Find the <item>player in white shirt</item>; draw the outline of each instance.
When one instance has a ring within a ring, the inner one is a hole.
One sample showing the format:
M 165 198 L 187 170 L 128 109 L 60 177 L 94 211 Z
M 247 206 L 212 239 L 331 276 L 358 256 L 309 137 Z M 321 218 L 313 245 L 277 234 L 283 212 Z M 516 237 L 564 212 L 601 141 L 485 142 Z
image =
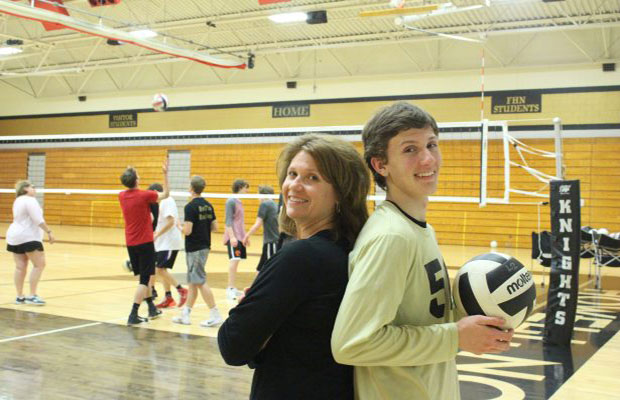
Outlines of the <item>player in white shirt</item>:
M 53 244 L 55 240 L 50 229 L 45 222 L 42 210 L 35 197 L 36 193 L 35 188 L 28 180 L 16 182 L 16 198 L 13 204 L 13 221 L 6 234 L 7 250 L 13 253 L 16 266 L 14 279 L 17 295 L 15 304 L 45 305 L 45 301 L 37 295 L 37 289 L 45 264 L 45 256 L 42 242 L 43 238 L 43 230 L 47 233 L 50 244 Z M 29 278 L 30 288 L 30 294 L 27 298 L 23 293 L 23 288 L 29 260 L 33 265 Z
M 172 298 L 171 286 L 175 287 L 179 295 L 178 307 L 182 307 L 187 300 L 188 291 L 180 285 L 176 279 L 172 276 L 168 270 L 173 268 L 179 250 L 183 248 L 183 240 L 181 232 L 179 228 L 179 218 L 177 206 L 175 201 L 172 197 L 168 197 L 160 202 L 159 209 L 158 218 L 154 235 L 154 242 L 156 253 L 156 276 L 163 284 L 165 291 L 165 295 L 163 299 L 157 306 L 159 308 L 175 307 L 178 303 Z M 150 190 L 163 191 L 163 187 L 159 184 L 155 183 L 149 187 Z

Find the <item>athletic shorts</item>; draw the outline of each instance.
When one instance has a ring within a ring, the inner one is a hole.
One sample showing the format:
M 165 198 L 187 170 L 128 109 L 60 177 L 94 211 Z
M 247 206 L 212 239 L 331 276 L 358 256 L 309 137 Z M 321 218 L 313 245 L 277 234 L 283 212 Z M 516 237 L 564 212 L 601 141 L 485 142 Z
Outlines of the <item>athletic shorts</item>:
M 277 249 L 277 242 L 274 242 L 270 243 L 264 243 L 263 245 L 261 257 L 258 264 L 257 269 L 257 271 L 261 271 L 265 263 L 276 253 Z
M 191 252 L 186 252 L 187 274 L 187 284 L 196 284 L 201 285 L 206 283 L 206 276 L 205 267 L 207 259 L 209 253 L 209 249 L 204 249 Z
M 238 240 L 238 244 L 237 246 L 233 248 L 230 243 L 230 241 L 229 240 L 226 244 L 228 252 L 228 256 L 230 260 L 237 260 L 246 259 L 246 249 L 242 242 Z
M 24 243 L 17 245 L 13 245 L 7 244 L 7 251 L 12 252 L 18 254 L 23 254 L 35 251 L 44 251 L 44 248 L 42 242 L 36 241 L 32 241 Z
M 135 246 L 127 246 L 127 249 L 133 270 L 135 276 L 140 276 L 140 284 L 147 285 L 151 276 L 155 274 L 155 250 L 153 241 Z
M 176 260 L 177 255 L 179 250 L 165 250 L 156 252 L 156 268 L 165 268 L 172 269 Z

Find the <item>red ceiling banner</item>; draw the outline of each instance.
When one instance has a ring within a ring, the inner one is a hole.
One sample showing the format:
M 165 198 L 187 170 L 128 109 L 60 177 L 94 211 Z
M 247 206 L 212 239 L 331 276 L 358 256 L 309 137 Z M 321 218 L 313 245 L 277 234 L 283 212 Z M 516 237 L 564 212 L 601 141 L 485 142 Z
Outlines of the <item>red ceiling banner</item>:
M 56 4 L 57 3 L 61 5 L 51 4 L 46 2 L 42 2 L 38 0 L 35 0 L 34 5 L 37 8 L 45 9 L 54 12 L 62 14 L 69 16 L 69 14 L 66 8 L 62 6 L 64 1 L 60 0 L 55 0 Z M 63 25 L 55 23 L 47 22 L 42 22 L 43 25 L 46 31 L 49 31 L 62 29 L 66 28 Z

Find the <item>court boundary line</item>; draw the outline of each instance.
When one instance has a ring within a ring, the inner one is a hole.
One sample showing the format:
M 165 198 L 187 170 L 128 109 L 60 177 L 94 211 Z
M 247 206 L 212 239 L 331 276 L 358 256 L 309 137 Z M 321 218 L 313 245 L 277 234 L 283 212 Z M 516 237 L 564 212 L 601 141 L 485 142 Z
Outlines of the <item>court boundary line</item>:
M 84 328 L 99 325 L 105 322 L 92 322 L 90 323 L 84 324 L 67 327 L 48 331 L 44 331 L 36 333 L 25 335 L 14 337 L 4 339 L 0 339 L 0 343 L 5 343 L 18 340 L 26 339 L 39 336 L 50 334 Z
M 85 328 L 93 326 L 102 325 L 108 325 L 110 324 L 118 326 L 118 321 L 125 320 L 125 316 L 104 321 L 99 321 L 62 328 L 25 335 L 12 337 L 3 339 L 0 339 L 0 344 L 6 343 L 19 340 L 27 339 L 34 337 L 63 332 L 72 330 Z M 206 307 L 206 304 L 194 305 L 193 309 L 197 308 Z M 135 326 L 144 329 L 149 329 L 147 325 L 141 325 L 139 326 Z M 190 334 L 190 335 L 204 337 L 210 337 L 212 336 L 206 335 L 207 336 Z M 54 314 L 50 314 L 48 315 L 60 316 L 58 317 L 69 318 L 60 315 Z M 180 334 L 180 332 L 164 330 L 164 331 L 174 333 Z M 130 328 L 134 328 L 134 326 L 126 326 L 126 327 Z M 123 327 L 123 324 L 119 325 Z

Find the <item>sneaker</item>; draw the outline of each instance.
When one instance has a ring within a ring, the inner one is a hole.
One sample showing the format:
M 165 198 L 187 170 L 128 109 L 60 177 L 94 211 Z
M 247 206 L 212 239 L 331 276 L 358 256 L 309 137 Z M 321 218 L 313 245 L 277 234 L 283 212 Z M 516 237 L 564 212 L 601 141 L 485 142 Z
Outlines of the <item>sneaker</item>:
M 32 295 L 34 296 L 27 297 L 25 298 L 25 302 L 26 304 L 42 306 L 46 304 L 46 302 L 37 295 Z
M 137 315 L 131 314 L 130 315 L 127 322 L 128 327 L 129 326 L 132 326 L 139 325 L 143 323 L 147 323 L 148 322 L 148 318 L 144 318 Z
M 190 325 L 191 324 L 190 319 L 190 317 L 188 313 L 183 312 L 181 315 L 176 316 L 172 318 L 172 322 L 174 323 L 186 325 Z
M 124 260 L 122 264 L 124 271 L 125 269 L 128 273 L 129 272 L 133 273 L 133 269 L 130 260 Z
M 171 297 L 166 296 L 160 303 L 155 306 L 158 308 L 165 308 L 177 306 L 175 300 Z
M 151 319 L 155 319 L 162 315 L 163 313 L 162 311 L 156 308 L 152 308 L 154 309 L 149 310 L 149 318 Z
M 234 301 L 237 299 L 239 291 L 235 288 L 231 287 L 228 287 L 226 290 L 226 299 L 229 301 Z
M 221 316 L 218 311 L 211 311 L 209 319 L 205 320 L 199 324 L 203 327 L 210 327 L 221 324 L 223 322 L 223 318 Z
M 178 305 L 179 308 L 184 307 L 182 306 L 186 303 L 188 294 L 188 290 L 185 288 L 179 288 L 178 291 L 180 298 Z
M 15 304 L 20 305 L 22 305 L 26 303 L 26 300 L 24 296 L 20 297 L 16 297 L 15 302 Z

